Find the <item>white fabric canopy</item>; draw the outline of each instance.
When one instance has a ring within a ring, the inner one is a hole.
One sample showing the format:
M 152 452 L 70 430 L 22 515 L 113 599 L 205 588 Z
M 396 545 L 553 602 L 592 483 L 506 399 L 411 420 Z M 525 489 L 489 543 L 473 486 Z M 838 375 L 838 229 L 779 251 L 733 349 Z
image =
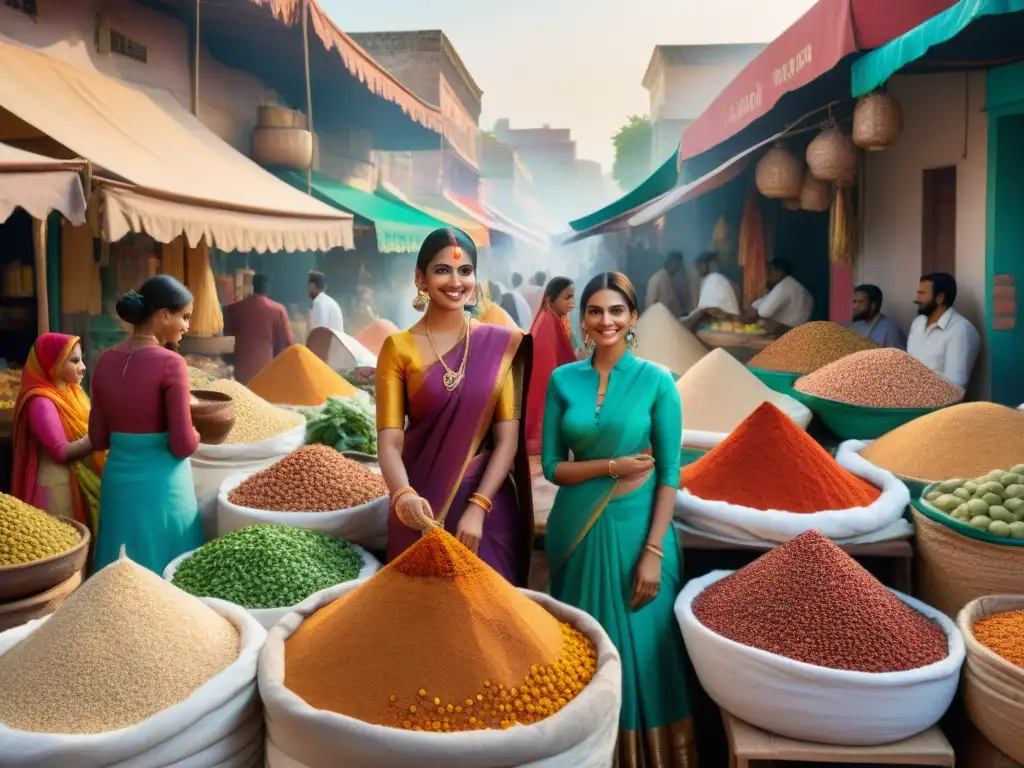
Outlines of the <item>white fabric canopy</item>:
M 86 202 L 78 170 L 85 165 L 82 161 L 60 161 L 25 151 L 0 143 L 0 223 L 4 223 L 17 208 L 21 208 L 38 221 L 45 219 L 51 211 L 58 211 L 74 225 L 84 224 L 86 214 Z

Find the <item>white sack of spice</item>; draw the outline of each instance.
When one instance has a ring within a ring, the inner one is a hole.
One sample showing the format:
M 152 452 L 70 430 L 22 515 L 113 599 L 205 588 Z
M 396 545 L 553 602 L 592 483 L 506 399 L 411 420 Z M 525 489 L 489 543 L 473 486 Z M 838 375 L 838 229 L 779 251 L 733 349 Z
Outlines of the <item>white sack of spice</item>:
M 245 610 L 224 601 L 193 598 L 125 557 L 96 573 L 51 616 L 0 634 L 0 757 L 16 755 L 18 768 L 102 768 L 129 763 L 133 768 L 164 768 L 186 763 L 191 768 L 243 768 L 258 760 L 262 725 L 256 682 L 258 656 L 267 632 Z
M 371 550 L 381 550 L 387 546 L 387 516 L 390 500 L 383 479 L 365 467 L 344 457 L 332 448 L 322 445 L 309 445 L 259 472 L 235 475 L 224 480 L 218 496 L 217 535 L 222 536 L 228 532 L 254 524 L 272 524 L 287 525 L 325 532 Z M 276 509 L 254 508 L 273 506 L 275 497 L 278 501 Z M 340 508 L 330 509 L 332 499 Z

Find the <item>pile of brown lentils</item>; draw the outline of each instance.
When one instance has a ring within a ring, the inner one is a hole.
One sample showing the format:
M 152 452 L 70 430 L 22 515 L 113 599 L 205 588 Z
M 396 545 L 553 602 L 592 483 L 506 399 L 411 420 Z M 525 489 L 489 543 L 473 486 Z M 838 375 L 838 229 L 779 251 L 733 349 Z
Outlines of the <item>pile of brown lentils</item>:
M 749 363 L 750 367 L 768 370 L 804 374 L 813 372 L 852 353 L 879 348 L 875 344 L 859 334 L 833 322 L 817 321 L 799 326 L 789 331 L 752 358 Z
M 387 487 L 382 478 L 360 464 L 345 458 L 333 448 L 322 444 L 314 444 L 297 450 L 264 470 L 253 475 L 244 481 L 229 494 L 229 501 L 237 506 L 268 511 L 292 511 L 321 512 L 347 509 L 365 504 L 387 495 Z
M 905 604 L 834 543 L 817 531 L 810 531 L 759 557 L 756 561 L 708 587 L 693 601 L 693 612 L 698 621 L 713 632 L 741 644 L 815 666 L 864 672 L 885 673 L 915 669 L 935 663 L 948 656 L 947 637 L 938 625 Z

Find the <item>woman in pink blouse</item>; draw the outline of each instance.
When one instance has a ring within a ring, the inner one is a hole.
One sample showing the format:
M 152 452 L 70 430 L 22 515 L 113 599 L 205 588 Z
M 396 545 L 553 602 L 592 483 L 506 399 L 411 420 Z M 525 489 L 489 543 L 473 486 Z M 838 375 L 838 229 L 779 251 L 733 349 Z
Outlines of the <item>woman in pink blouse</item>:
M 192 425 L 190 407 L 190 383 L 184 358 L 163 346 L 178 343 L 188 328 L 193 305 L 191 292 L 171 276 L 158 275 L 145 281 L 137 292 L 131 291 L 122 296 L 115 307 L 119 316 L 134 327 L 128 340 L 102 354 L 92 374 L 92 407 L 88 432 L 94 449 L 109 449 L 100 493 L 100 516 L 94 564 L 96 571 L 117 559 L 123 545 L 129 558 L 159 574 L 176 556 L 203 544 L 203 533 L 188 459 L 198 447 L 200 437 Z
M 89 399 L 80 386 L 86 370 L 79 337 L 56 333 L 46 333 L 37 338 L 27 360 L 16 405 L 13 431 L 14 459 L 12 486 L 13 494 L 25 502 L 54 515 L 76 519 L 96 531 L 93 511 L 79 486 L 75 462 L 87 461 L 88 470 L 98 474 L 102 470 L 104 454 L 96 454 L 90 459 L 93 450 L 87 433 L 90 408 Z

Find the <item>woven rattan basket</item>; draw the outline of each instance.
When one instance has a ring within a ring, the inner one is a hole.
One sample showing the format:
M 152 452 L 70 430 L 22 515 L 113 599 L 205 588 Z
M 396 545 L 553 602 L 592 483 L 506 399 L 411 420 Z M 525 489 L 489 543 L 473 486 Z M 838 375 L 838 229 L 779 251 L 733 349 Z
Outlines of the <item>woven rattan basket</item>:
M 962 687 L 965 707 L 969 719 L 988 740 L 1003 753 L 1019 763 L 1024 762 L 1024 670 L 1002 658 L 976 640 L 973 633 L 973 626 L 981 618 L 1003 612 L 1024 609 L 1024 595 L 991 595 L 971 601 L 958 614 L 957 623 L 965 642 L 966 660 Z
M 780 144 L 768 150 L 757 164 L 755 171 L 756 186 L 761 194 L 769 198 L 794 199 L 799 198 L 806 169 L 800 159 Z
M 807 167 L 813 177 L 825 182 L 850 185 L 856 182 L 858 157 L 856 148 L 851 137 L 836 127 L 830 127 L 824 129 L 808 146 L 806 152 Z
M 971 601 L 987 595 L 1010 592 L 1024 594 L 1024 547 L 999 545 L 970 538 L 929 519 L 912 506 L 912 513 L 916 537 L 915 558 L 919 576 L 919 598 L 952 618 Z
M 314 153 L 312 132 L 298 128 L 257 127 L 252 131 L 252 156 L 255 161 L 263 165 L 304 169 L 311 167 Z
M 886 93 L 875 93 L 862 97 L 859 101 L 854 111 L 852 139 L 855 145 L 868 151 L 878 151 L 886 149 L 894 144 L 902 134 L 904 125 L 902 108 L 900 102 Z
M 257 115 L 257 125 L 261 127 L 276 128 L 306 128 L 306 118 L 302 113 L 283 106 L 269 105 L 259 105 Z
M 811 173 L 806 173 L 800 195 L 800 206 L 802 210 L 814 212 L 823 212 L 828 211 L 831 205 L 831 187 L 829 183 L 815 178 Z

